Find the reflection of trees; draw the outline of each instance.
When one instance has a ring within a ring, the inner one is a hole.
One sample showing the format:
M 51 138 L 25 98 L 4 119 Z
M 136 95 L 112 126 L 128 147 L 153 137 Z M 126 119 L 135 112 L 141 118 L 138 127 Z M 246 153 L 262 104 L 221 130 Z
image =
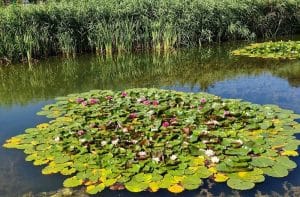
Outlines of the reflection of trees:
M 287 66 L 277 68 L 279 69 L 274 73 L 277 75 L 282 78 L 283 78 L 287 79 L 290 85 L 296 87 L 300 87 L 300 61 L 296 61 Z
M 278 73 L 277 68 L 284 69 L 288 67 L 287 63 L 268 60 L 259 60 L 246 58 L 240 59 L 228 55 L 228 51 L 232 50 L 229 45 L 224 47 L 204 48 L 198 50 L 180 51 L 167 54 L 151 54 L 127 55 L 116 57 L 81 57 L 75 60 L 69 60 L 51 59 L 35 66 L 31 69 L 24 65 L 18 65 L 6 67 L 0 67 L 0 105 L 9 105 L 13 103 L 25 104 L 34 100 L 51 99 L 60 95 L 65 95 L 69 93 L 85 91 L 92 89 L 120 89 L 136 87 L 156 87 L 178 85 L 198 86 L 204 90 L 216 82 L 236 77 L 242 75 L 255 75 L 264 72 Z M 296 73 L 292 71 L 286 74 L 288 75 Z M 283 74 L 277 74 L 280 76 L 287 77 Z

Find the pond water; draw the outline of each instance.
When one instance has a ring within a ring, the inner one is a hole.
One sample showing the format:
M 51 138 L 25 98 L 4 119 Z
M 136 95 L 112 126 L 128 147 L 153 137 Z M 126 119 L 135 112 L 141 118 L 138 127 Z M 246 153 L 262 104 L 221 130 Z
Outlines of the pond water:
M 106 89 L 119 90 L 137 87 L 153 87 L 165 89 L 170 89 L 187 92 L 198 92 L 203 91 L 227 98 L 238 98 L 260 104 L 276 104 L 283 108 L 294 110 L 296 113 L 300 113 L 300 61 L 267 60 L 236 57 L 231 56 L 229 52 L 244 44 L 232 44 L 228 43 L 221 46 L 207 47 L 191 50 L 182 50 L 165 54 L 156 54 L 150 53 L 134 54 L 112 57 L 81 56 L 73 60 L 66 60 L 59 58 L 53 58 L 43 61 L 31 67 L 24 65 L 0 66 L 0 144 L 2 145 L 6 139 L 21 133 L 25 130 L 47 120 L 45 117 L 37 116 L 36 113 L 46 104 L 54 102 L 55 97 L 77 92 L 82 92 L 94 89 Z M 25 162 L 25 156 L 22 151 L 0 148 L 0 196 L 7 197 L 21 196 L 30 192 L 34 194 L 56 190 L 62 187 L 63 177 L 59 175 L 45 176 L 41 174 L 41 167 L 34 167 L 31 162 Z M 184 192 L 178 196 L 255 196 L 263 194 L 273 196 L 277 194 L 281 196 L 300 196 L 300 167 L 298 167 L 285 178 L 278 179 L 274 178 L 267 178 L 265 182 L 256 186 L 253 190 L 241 192 L 234 192 L 224 184 L 215 184 L 211 181 L 207 181 L 202 187 L 197 190 Z M 106 190 L 98 196 L 174 196 L 165 190 L 155 193 L 146 192 L 135 194 L 124 191 L 112 191 Z M 295 160 L 300 166 L 300 158 L 296 158 Z

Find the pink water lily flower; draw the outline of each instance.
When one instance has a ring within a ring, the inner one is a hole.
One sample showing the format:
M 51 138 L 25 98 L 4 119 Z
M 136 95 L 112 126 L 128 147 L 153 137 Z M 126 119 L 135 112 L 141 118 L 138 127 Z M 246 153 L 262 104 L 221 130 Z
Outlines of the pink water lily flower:
M 129 116 L 129 118 L 133 119 L 136 118 L 137 118 L 137 114 L 135 113 L 131 113 Z
M 124 97 L 128 96 L 128 95 L 125 91 L 121 93 L 121 96 Z
M 87 106 L 88 102 L 87 104 L 87 101 L 83 101 L 81 104 L 83 105 L 81 106 Z
M 76 101 L 78 103 L 82 103 L 84 100 L 84 98 L 77 98 Z
M 203 105 L 204 104 L 208 101 L 204 98 L 201 98 L 200 101 Z
M 175 117 L 173 118 L 171 118 L 170 121 L 171 124 L 176 124 L 177 122 L 177 118 Z
M 91 98 L 89 101 L 89 102 L 91 105 L 95 104 L 99 102 L 99 99 Z
M 146 100 L 142 102 L 144 103 L 142 104 L 146 105 L 150 105 L 150 101 L 148 100 Z
M 169 127 L 170 125 L 170 123 L 168 122 L 163 122 L 162 125 L 164 127 Z
M 152 103 L 153 106 L 158 106 L 159 105 L 159 101 L 155 100 L 153 100 Z
M 107 101 L 108 100 L 112 100 L 113 97 L 111 96 L 106 96 Z
M 80 136 L 85 134 L 85 131 L 84 130 L 80 130 L 76 132 L 78 133 L 77 134 Z

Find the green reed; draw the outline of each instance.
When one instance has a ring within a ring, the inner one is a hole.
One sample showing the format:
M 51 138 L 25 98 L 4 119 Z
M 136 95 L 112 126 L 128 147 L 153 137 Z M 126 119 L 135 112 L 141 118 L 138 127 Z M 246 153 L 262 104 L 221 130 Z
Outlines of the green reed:
M 300 0 L 283 1 L 277 0 L 247 0 L 243 1 L 235 0 L 193 0 L 189 1 L 183 0 L 129 0 L 63 0 L 59 1 L 51 0 L 46 3 L 29 5 L 15 4 L 0 8 L 0 62 L 12 62 L 36 59 L 53 55 L 62 54 L 69 58 L 77 53 L 92 52 L 109 55 L 116 53 L 122 53 L 137 50 L 151 49 L 155 51 L 166 51 L 185 46 L 199 46 L 203 43 L 219 42 L 229 40 L 264 38 L 273 38 L 279 35 L 290 34 L 300 32 Z

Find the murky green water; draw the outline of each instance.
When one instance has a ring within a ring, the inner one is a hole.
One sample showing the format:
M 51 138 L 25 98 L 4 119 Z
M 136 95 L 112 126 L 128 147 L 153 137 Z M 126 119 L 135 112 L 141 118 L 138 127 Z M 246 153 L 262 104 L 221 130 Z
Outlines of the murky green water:
M 65 60 L 58 58 L 53 58 L 39 63 L 31 68 L 26 65 L 17 65 L 5 67 L 0 67 L 0 144 L 3 144 L 6 139 L 22 132 L 26 129 L 46 120 L 46 118 L 34 115 L 44 104 L 53 102 L 53 98 L 71 93 L 87 91 L 91 89 L 110 89 L 117 90 L 136 87 L 153 87 L 190 92 L 204 91 L 228 98 L 239 98 L 261 104 L 276 104 L 284 108 L 291 109 L 300 114 L 300 61 L 280 61 L 243 58 L 230 56 L 229 51 L 239 46 L 235 44 L 225 44 L 221 46 L 207 47 L 200 49 L 179 51 L 168 54 L 135 54 L 106 58 L 91 56 L 82 56 L 74 60 Z M 35 167 L 29 162 L 24 161 L 25 156 L 21 151 L 4 149 L 0 147 L 0 196 L 7 197 L 21 196 L 26 193 L 31 192 L 36 193 L 55 190 L 61 188 L 63 179 L 60 175 L 45 176 L 41 174 L 41 167 Z M 280 196 L 300 196 L 300 166 L 287 177 L 280 179 L 270 178 L 250 191 L 236 193 L 223 184 L 215 184 L 211 181 L 206 182 L 199 190 L 185 192 L 176 196 L 207 196 L 206 194 L 217 196 L 222 194 L 227 195 L 256 196 L 259 192 L 273 196 L 275 191 Z M 146 192 L 139 194 L 134 194 L 124 191 L 113 191 L 105 190 L 100 196 L 173 196 L 166 191 L 155 193 Z M 300 165 L 300 158 L 294 160 Z

